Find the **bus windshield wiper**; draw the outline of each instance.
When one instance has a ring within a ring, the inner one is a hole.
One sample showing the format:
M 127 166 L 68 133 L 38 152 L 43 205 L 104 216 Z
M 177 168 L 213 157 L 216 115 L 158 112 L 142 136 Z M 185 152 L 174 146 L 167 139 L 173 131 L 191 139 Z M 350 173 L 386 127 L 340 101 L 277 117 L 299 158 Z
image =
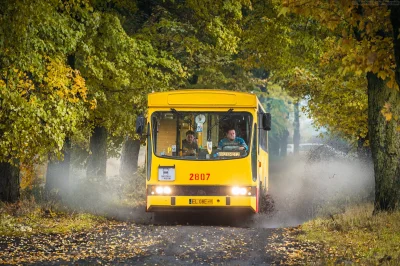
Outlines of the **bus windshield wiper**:
M 219 121 L 215 123 L 218 123 L 222 120 L 226 119 L 233 111 L 233 108 L 230 108 L 227 112 L 227 113 L 222 116 L 219 120 Z M 215 126 L 214 124 L 213 128 Z
M 179 117 L 183 117 L 184 115 L 176 110 L 177 109 L 172 108 L 170 109 L 172 113 L 177 115 Z

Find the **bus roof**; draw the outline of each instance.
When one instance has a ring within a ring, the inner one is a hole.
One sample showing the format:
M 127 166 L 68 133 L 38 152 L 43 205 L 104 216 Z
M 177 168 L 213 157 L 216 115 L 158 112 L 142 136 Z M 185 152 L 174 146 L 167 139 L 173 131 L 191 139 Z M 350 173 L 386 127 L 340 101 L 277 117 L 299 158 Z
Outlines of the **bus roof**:
M 179 90 L 163 92 L 150 93 L 148 96 L 148 106 L 151 107 L 225 107 L 252 107 L 257 108 L 258 104 L 257 95 L 250 93 L 223 90 L 199 89 L 188 89 L 186 90 Z

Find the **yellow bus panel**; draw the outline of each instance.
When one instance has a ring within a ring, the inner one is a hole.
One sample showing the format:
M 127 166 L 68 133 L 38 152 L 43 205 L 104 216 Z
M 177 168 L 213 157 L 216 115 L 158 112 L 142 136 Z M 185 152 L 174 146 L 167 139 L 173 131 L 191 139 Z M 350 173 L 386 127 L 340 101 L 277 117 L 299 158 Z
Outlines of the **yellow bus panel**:
M 213 107 L 223 108 L 230 107 L 250 107 L 257 108 L 257 100 L 256 95 L 248 93 L 218 90 L 181 90 L 175 91 L 153 93 L 148 95 L 148 107 L 171 107 L 175 106 L 184 107 L 197 107 L 204 106 L 208 108 Z
M 147 198 L 146 211 L 153 211 L 211 208 L 236 209 L 247 209 L 255 212 L 259 211 L 261 192 L 268 192 L 268 168 L 267 135 L 265 124 L 265 112 L 255 94 L 241 92 L 218 90 L 203 90 L 195 89 L 152 93 L 148 95 L 146 171 L 146 190 Z

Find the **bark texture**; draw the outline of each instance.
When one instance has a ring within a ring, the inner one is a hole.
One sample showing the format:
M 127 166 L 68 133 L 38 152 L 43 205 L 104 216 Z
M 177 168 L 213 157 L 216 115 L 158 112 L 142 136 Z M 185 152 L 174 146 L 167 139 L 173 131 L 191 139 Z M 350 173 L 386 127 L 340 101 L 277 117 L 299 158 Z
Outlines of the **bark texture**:
M 400 197 L 400 139 L 399 122 L 394 117 L 399 117 L 400 113 L 400 94 L 398 90 L 387 87 L 385 82 L 372 73 L 367 73 L 368 87 L 368 126 L 372 157 L 374 163 L 375 179 L 375 212 L 384 211 L 392 211 L 399 207 Z M 387 120 L 382 111 L 385 105 L 388 106 L 389 110 L 392 114 L 393 119 Z
M 396 66 L 395 74 L 397 83 L 400 88 L 400 41 L 398 38 L 400 31 L 400 6 L 398 5 L 389 5 L 391 13 L 390 18 L 393 30 L 393 37 L 394 51 Z
M 90 141 L 90 151 L 91 153 L 88 160 L 87 171 L 87 178 L 106 179 L 107 150 L 107 132 L 106 128 L 102 127 L 95 127 L 92 135 Z
M 133 175 L 137 171 L 138 167 L 138 161 L 140 146 L 140 140 L 132 140 L 131 138 L 127 137 L 124 143 L 122 151 L 121 158 L 120 175 L 123 177 L 128 177 Z
M 0 162 L 0 201 L 9 202 L 13 203 L 14 202 L 18 201 L 20 197 L 20 173 L 19 168 L 9 163 L 4 162 Z

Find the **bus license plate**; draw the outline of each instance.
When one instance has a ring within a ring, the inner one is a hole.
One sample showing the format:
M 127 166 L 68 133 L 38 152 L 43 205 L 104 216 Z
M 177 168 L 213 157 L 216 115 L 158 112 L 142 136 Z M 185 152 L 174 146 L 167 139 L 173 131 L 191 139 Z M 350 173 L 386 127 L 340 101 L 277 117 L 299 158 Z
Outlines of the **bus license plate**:
M 213 204 L 213 199 L 189 199 L 189 204 L 196 205 L 200 205 Z

